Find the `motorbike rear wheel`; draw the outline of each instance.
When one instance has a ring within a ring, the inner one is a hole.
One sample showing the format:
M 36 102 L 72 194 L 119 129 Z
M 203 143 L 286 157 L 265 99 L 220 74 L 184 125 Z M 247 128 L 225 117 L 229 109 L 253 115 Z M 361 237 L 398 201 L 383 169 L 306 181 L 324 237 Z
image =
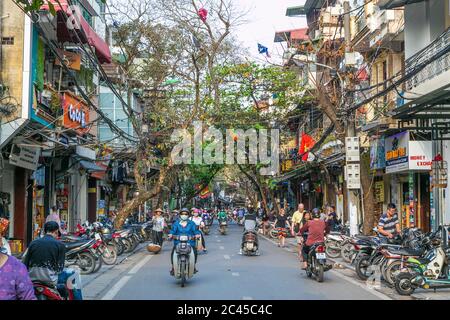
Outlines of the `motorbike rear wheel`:
M 131 253 L 129 252 L 133 251 L 133 245 L 132 241 L 127 238 L 123 238 L 125 239 L 122 239 L 122 241 L 124 245 L 124 252 L 127 253 Z
M 95 257 L 94 255 L 95 261 L 95 267 L 93 273 L 94 273 L 98 272 L 101 268 L 103 264 L 103 260 L 102 259 L 100 253 L 98 253 L 98 257 Z
M 122 242 L 120 241 L 118 241 L 114 243 L 115 247 L 116 247 L 117 255 L 118 256 L 122 255 L 124 252 L 124 246 Z
M 326 254 L 331 258 L 337 258 L 341 256 L 341 248 L 340 248 L 336 245 L 334 241 L 326 243 Z
M 117 252 L 115 247 L 111 245 L 105 245 L 105 247 L 102 253 L 102 254 L 101 258 L 106 265 L 112 265 L 116 264 L 118 256 L 117 257 Z
M 320 283 L 323 282 L 324 276 L 324 269 L 323 265 L 319 264 L 318 264 L 316 268 L 317 268 L 316 280 Z
M 353 252 L 354 246 L 350 243 L 345 243 L 341 248 L 341 255 L 344 261 L 345 261 L 348 263 L 352 262 L 351 261 L 351 257 Z
M 395 260 L 388 265 L 385 274 L 385 281 L 389 283 L 391 285 L 395 285 L 395 278 L 394 274 L 401 269 L 402 262 L 399 260 Z
M 368 270 L 370 266 L 370 261 L 369 263 L 370 256 L 368 255 L 364 255 L 358 259 L 355 266 L 355 270 L 357 275 L 361 280 L 365 281 L 369 278 L 370 274 L 368 274 Z
M 75 262 L 75 263 L 80 269 L 80 274 L 86 275 L 94 272 L 96 267 L 96 260 L 94 256 L 90 253 L 86 252 L 81 252 L 78 256 Z

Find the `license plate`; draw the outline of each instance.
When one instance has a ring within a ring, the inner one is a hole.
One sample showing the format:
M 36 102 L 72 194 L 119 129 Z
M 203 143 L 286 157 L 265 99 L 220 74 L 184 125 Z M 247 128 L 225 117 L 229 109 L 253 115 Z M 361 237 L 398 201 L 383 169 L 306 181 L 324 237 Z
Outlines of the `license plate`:
M 101 240 L 101 239 L 100 235 L 96 233 L 95 236 L 96 241 L 97 240 Z
M 326 254 L 324 253 L 316 253 L 316 258 L 319 259 L 326 259 Z

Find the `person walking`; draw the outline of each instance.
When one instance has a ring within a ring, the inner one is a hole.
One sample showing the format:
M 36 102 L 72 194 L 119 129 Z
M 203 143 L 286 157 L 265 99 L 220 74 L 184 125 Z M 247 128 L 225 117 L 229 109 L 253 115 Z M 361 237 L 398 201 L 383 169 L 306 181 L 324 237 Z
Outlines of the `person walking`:
M 337 215 L 335 211 L 335 207 L 333 205 L 329 205 L 327 209 L 328 210 L 327 215 L 327 220 L 326 220 L 329 226 L 331 231 L 336 231 L 339 225 L 339 221 Z
M 162 209 L 159 208 L 154 211 L 154 214 L 152 220 L 153 224 L 152 231 L 152 242 L 162 247 L 163 241 L 163 233 L 165 225 L 165 220 L 161 213 L 163 213 Z
M 297 235 L 300 229 L 303 225 L 302 223 L 305 212 L 304 205 L 303 203 L 299 203 L 298 206 L 298 210 L 294 212 L 291 222 L 292 222 L 290 230 L 292 235 L 295 236 L 298 247 L 298 253 L 301 257 L 302 238 L 301 236 Z
M 285 246 L 285 239 L 287 234 L 286 231 L 286 227 L 291 228 L 289 221 L 287 219 L 284 208 L 281 208 L 279 214 L 276 218 L 275 223 L 275 227 L 277 228 L 278 232 L 278 239 L 279 241 L 278 246 L 282 248 L 286 247 Z
M 57 223 L 59 227 L 59 230 L 60 234 L 63 234 L 63 231 L 61 225 L 61 221 L 59 211 L 56 205 L 55 205 L 51 207 L 51 212 L 47 217 L 45 222 L 47 223 L 48 222 L 53 221 Z

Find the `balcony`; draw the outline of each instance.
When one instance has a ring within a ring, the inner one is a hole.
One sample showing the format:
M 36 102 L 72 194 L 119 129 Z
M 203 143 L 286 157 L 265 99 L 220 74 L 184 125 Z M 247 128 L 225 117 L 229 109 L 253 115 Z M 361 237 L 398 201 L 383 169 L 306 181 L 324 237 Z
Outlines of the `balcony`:
M 378 12 L 378 14 L 372 15 L 370 18 L 369 28 L 371 33 L 370 35 L 369 46 L 370 48 L 375 49 L 381 41 L 382 47 L 388 47 L 398 52 L 403 50 L 401 44 L 403 41 L 403 37 L 404 19 L 402 11 L 390 10 L 383 10 Z
M 423 91 L 424 94 L 433 89 L 436 89 L 444 85 L 449 83 L 450 75 L 450 48 L 448 44 L 450 43 L 450 27 L 438 38 L 427 47 L 423 49 L 413 56 L 406 60 L 405 65 L 407 73 L 413 72 L 414 68 L 425 63 L 427 63 L 425 67 L 406 81 L 406 91 Z M 414 90 L 418 87 L 422 87 L 423 90 Z M 425 83 L 432 80 L 432 85 Z

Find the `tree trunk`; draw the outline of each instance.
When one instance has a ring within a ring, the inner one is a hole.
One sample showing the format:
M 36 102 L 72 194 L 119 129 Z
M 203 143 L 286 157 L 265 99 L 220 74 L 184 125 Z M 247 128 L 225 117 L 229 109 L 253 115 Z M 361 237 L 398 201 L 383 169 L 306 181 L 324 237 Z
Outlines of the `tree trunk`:
M 364 220 L 363 229 L 363 233 L 367 235 L 371 234 L 372 230 L 374 226 L 374 216 L 375 200 L 372 185 L 372 176 L 370 173 L 370 166 L 369 161 L 365 161 L 368 159 L 361 157 L 361 173 L 360 173 L 362 189 L 363 194 L 361 196 L 363 203 L 363 214 Z
M 143 204 L 147 201 L 160 194 L 162 185 L 163 185 L 167 172 L 169 168 L 161 167 L 159 176 L 158 180 L 156 184 L 151 191 L 149 191 L 143 188 L 137 190 L 139 191 L 139 195 L 126 203 L 124 207 L 120 210 L 114 222 L 115 228 L 120 229 L 129 215 L 133 213 L 135 209 L 139 208 L 139 206 Z M 140 177 L 136 177 L 139 172 L 135 167 L 134 173 L 135 171 L 135 176 L 136 181 L 142 181 Z

